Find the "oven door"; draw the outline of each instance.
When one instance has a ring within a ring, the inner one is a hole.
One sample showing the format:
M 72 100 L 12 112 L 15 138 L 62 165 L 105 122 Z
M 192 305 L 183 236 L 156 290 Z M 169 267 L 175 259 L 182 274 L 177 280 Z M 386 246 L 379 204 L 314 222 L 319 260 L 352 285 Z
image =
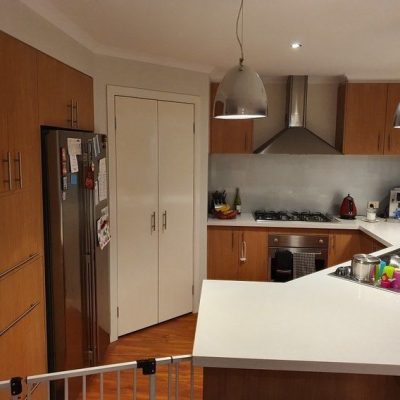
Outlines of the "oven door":
M 269 247 L 268 252 L 269 252 L 268 259 L 268 265 L 271 276 L 271 280 L 277 282 L 285 282 L 293 279 L 293 253 L 314 253 L 315 257 L 315 268 L 317 272 L 327 267 L 328 252 L 327 249 L 321 248 L 305 248 L 283 247 Z

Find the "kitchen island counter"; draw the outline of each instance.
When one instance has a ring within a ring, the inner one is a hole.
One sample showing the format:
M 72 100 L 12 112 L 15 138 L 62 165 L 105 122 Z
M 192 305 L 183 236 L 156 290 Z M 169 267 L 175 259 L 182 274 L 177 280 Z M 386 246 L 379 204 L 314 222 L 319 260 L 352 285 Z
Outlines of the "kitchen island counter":
M 251 213 L 243 213 L 235 219 L 228 220 L 212 218 L 208 218 L 208 226 L 246 227 L 273 228 L 298 228 L 340 230 L 360 230 L 386 246 L 391 246 L 396 244 L 400 244 L 400 221 L 396 220 L 387 220 L 381 219 L 377 222 L 372 223 L 364 221 L 365 217 L 358 217 L 354 220 L 343 220 L 335 218 L 334 222 L 315 222 L 293 221 L 269 221 L 257 222 Z
M 400 295 L 328 276 L 337 267 L 333 267 L 287 283 L 225 281 L 204 280 L 202 291 L 193 354 L 194 365 L 204 367 L 204 399 L 213 399 L 225 395 L 232 399 L 253 397 L 235 397 L 235 391 L 230 392 L 227 388 L 236 382 L 246 385 L 251 376 L 258 382 L 255 387 L 279 387 L 272 397 L 262 398 L 311 399 L 354 399 L 393 399 L 400 394 Z M 354 390 L 359 390 L 367 397 L 347 397 L 348 386 L 355 385 Z M 318 394 L 313 397 L 308 388 L 312 384 Z M 376 253 L 380 254 L 400 247 L 394 246 Z M 337 397 L 333 397 L 328 392 L 332 386 Z M 387 386 L 391 388 L 388 395 L 383 388 Z M 301 388 L 296 386 L 301 379 Z M 222 393 L 220 387 L 226 388 Z

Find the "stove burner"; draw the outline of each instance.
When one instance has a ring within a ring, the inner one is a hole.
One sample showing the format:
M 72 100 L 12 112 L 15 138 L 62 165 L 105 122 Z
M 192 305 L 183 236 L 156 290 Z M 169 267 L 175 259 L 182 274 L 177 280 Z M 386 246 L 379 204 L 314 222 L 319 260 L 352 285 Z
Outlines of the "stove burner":
M 327 215 L 320 212 L 312 212 L 308 211 L 302 212 L 292 211 L 294 212 L 278 211 L 272 211 L 258 210 L 254 212 L 254 216 L 256 221 L 267 221 L 271 220 L 276 221 L 293 221 L 316 222 L 333 222 L 333 218 Z

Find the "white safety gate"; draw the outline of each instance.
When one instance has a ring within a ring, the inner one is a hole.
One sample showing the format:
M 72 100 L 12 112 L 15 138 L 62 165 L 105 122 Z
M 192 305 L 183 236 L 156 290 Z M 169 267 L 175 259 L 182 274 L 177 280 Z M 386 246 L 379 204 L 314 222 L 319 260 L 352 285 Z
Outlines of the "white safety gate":
M 98 375 L 99 379 L 99 394 L 97 398 L 100 400 L 104 400 L 105 395 L 104 390 L 104 374 L 113 372 L 116 373 L 116 393 L 111 397 L 117 400 L 121 400 L 121 371 L 133 371 L 131 387 L 132 391 L 130 399 L 137 400 L 138 378 L 138 369 L 142 371 L 143 375 L 148 375 L 148 400 L 155 400 L 157 396 L 156 392 L 157 382 L 157 366 L 166 365 L 168 369 L 167 374 L 167 393 L 163 393 L 162 397 L 171 400 L 176 400 L 180 399 L 180 384 L 179 380 L 180 370 L 180 366 L 184 363 L 189 364 L 190 371 L 189 382 L 189 399 L 194 400 L 194 371 L 191 355 L 168 356 L 167 357 L 139 360 L 130 362 L 98 366 L 94 367 L 73 370 L 50 373 L 23 378 L 17 377 L 4 381 L 0 381 L 0 392 L 8 391 L 10 399 L 15 399 L 21 398 L 21 394 L 23 390 L 23 386 L 27 384 L 27 392 L 26 399 L 30 400 L 33 392 L 39 384 L 45 385 L 47 394 L 47 400 L 50 400 L 50 386 L 51 382 L 63 382 L 64 388 L 64 399 L 68 400 L 69 396 L 69 380 L 73 378 L 80 378 L 82 381 L 82 389 L 78 399 L 87 400 L 87 377 L 91 376 Z

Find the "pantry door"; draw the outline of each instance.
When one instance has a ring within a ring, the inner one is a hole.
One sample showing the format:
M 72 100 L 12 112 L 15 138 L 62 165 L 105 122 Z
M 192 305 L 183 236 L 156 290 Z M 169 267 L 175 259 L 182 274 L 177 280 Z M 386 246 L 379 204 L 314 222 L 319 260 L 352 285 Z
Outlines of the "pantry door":
M 153 100 L 116 96 L 115 101 L 116 131 L 117 207 L 117 243 L 118 265 L 118 336 L 158 323 L 158 169 L 157 101 Z
M 161 322 L 192 311 L 193 303 L 192 287 L 193 283 L 193 194 L 194 172 L 194 104 L 158 101 L 159 164 L 159 322 Z

